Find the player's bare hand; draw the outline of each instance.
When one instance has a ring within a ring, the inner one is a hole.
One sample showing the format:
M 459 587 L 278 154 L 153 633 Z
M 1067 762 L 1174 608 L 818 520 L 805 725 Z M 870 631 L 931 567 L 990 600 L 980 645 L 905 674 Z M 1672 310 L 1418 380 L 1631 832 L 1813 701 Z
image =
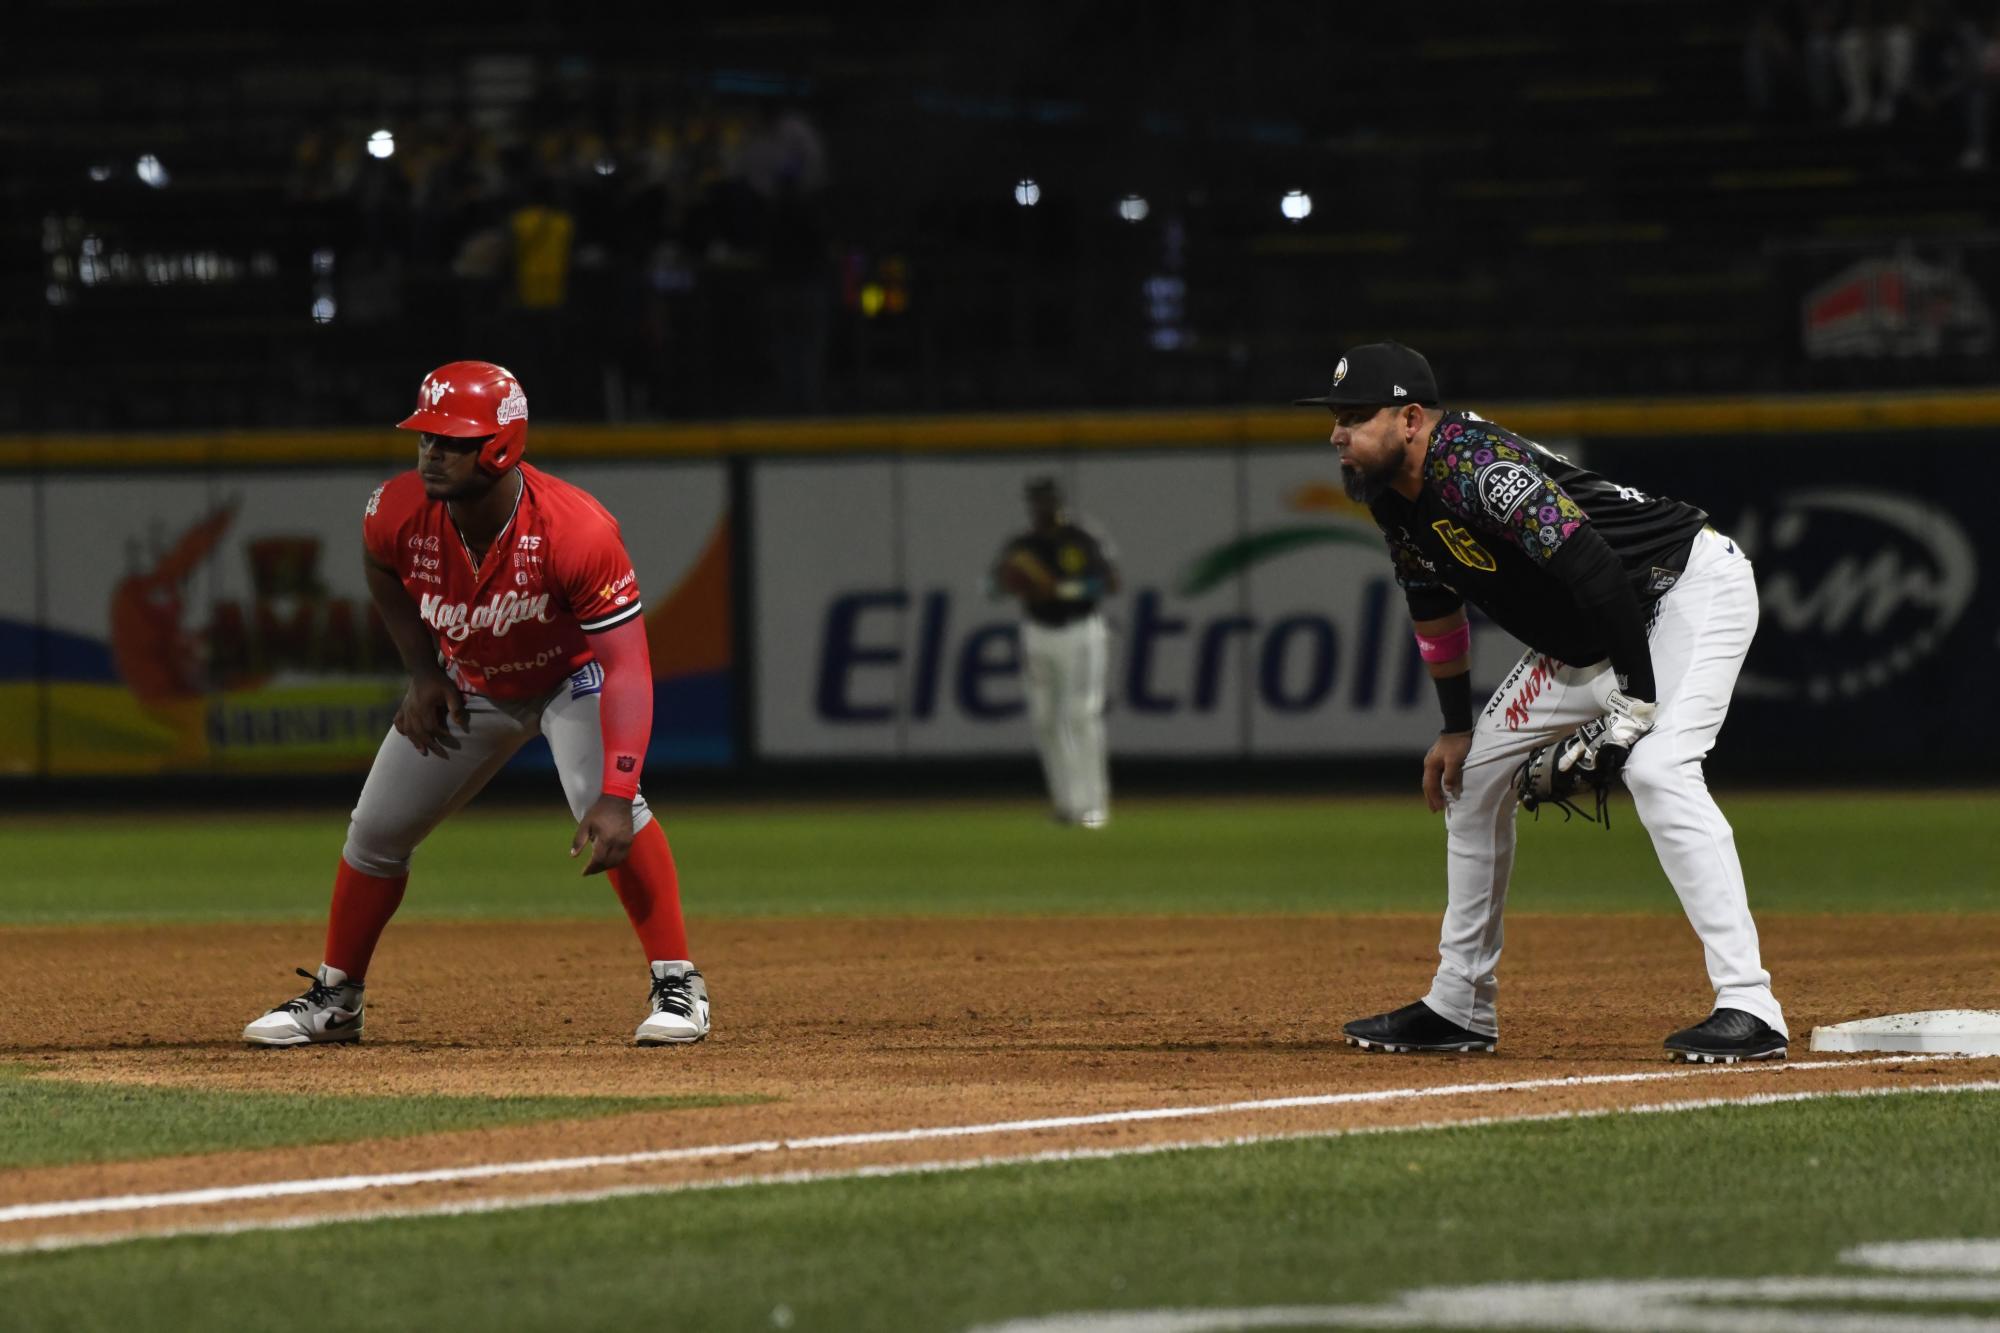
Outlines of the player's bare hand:
M 622 865 L 629 853 L 634 836 L 632 824 L 632 803 L 630 798 L 603 794 L 579 821 L 569 854 L 573 859 L 589 844 L 593 850 L 583 873 L 586 877 Z
M 1442 733 L 1427 752 L 1424 765 L 1423 786 L 1428 808 L 1434 813 L 1443 811 L 1448 797 L 1454 799 L 1461 793 L 1463 767 L 1471 746 L 1472 736 L 1470 732 Z
M 470 732 L 469 719 L 462 694 L 441 670 L 413 678 L 394 720 L 395 729 L 406 737 L 421 754 L 437 753 L 448 758 L 448 751 L 460 748 L 461 742 L 449 734 L 454 723 L 461 732 Z

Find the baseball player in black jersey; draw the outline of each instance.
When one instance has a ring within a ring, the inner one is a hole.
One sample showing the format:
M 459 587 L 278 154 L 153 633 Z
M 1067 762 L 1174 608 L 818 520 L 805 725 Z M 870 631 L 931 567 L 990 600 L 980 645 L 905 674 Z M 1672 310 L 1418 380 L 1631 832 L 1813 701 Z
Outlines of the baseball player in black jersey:
M 1098 603 L 1119 588 L 1115 554 L 1107 537 L 1064 510 L 1060 488 L 1053 478 L 1039 478 L 1026 487 L 1032 527 L 1003 546 L 992 572 L 995 585 L 1019 599 L 1023 615 L 1021 635 L 1030 712 L 1056 821 L 1086 828 L 1102 828 L 1109 814 L 1108 756 L 1103 718 L 1109 635 Z
M 1783 1058 L 1786 1023 L 1765 971 L 1731 830 L 1706 787 L 1701 764 L 1720 729 L 1759 615 L 1750 562 L 1696 507 L 1610 482 L 1471 412 L 1444 411 L 1426 358 L 1397 343 L 1353 347 L 1337 364 L 1329 394 L 1296 402 L 1330 408 L 1345 485 L 1382 529 L 1443 709 L 1444 727 L 1425 758 L 1424 789 L 1431 810 L 1446 813 L 1448 897 L 1435 980 L 1424 1000 L 1344 1026 L 1350 1044 L 1385 1051 L 1492 1050 L 1497 1036 L 1497 967 L 1515 840 L 1515 807 L 1622 778 L 1704 951 L 1716 1005 L 1707 1019 L 1665 1039 L 1673 1059 L 1712 1062 Z M 1529 647 L 1474 722 L 1467 602 Z

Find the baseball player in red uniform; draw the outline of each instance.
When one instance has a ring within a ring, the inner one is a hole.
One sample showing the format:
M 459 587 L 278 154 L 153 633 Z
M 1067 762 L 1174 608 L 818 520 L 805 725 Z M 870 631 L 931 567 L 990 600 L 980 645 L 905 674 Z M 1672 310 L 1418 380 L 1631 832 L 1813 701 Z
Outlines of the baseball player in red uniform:
M 366 973 L 378 938 L 403 897 L 413 851 L 433 828 L 475 796 L 514 752 L 537 734 L 547 737 L 566 797 L 578 822 L 569 854 L 589 856 L 583 874 L 607 873 L 645 950 L 650 968 L 650 1012 L 634 1034 L 638 1045 L 691 1043 L 706 1037 L 711 1023 L 705 982 L 689 961 L 675 866 L 666 836 L 638 790 L 651 727 L 652 677 L 639 586 L 616 521 L 589 493 L 523 463 L 529 408 L 514 375 L 491 362 L 459 361 L 441 367 L 423 379 L 416 411 L 398 425 L 420 433 L 417 468 L 379 486 L 365 504 L 364 539 L 367 584 L 412 679 L 354 809 L 336 875 L 322 964 L 307 991 L 246 1026 L 246 1042 L 283 1047 L 358 1040 L 362 1031 Z

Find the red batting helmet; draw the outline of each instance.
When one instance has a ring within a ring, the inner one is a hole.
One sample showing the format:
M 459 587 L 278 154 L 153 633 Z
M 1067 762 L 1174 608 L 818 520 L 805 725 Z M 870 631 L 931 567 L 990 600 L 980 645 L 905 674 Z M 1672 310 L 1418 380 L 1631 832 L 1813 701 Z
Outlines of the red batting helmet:
M 490 436 L 479 452 L 478 465 L 486 471 L 499 475 L 519 462 L 525 450 L 528 412 L 526 398 L 517 377 L 501 366 L 483 361 L 457 361 L 440 367 L 426 376 L 420 387 L 417 410 L 398 424 L 400 428 L 456 438 Z

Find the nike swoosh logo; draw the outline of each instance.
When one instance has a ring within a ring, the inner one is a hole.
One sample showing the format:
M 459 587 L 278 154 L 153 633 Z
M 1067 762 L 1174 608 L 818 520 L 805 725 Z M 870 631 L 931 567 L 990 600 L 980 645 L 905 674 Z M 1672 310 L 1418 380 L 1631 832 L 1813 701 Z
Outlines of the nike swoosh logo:
M 348 1017 L 338 1017 L 330 1015 L 325 1020 L 324 1026 L 325 1030 L 338 1030 L 356 1025 L 359 1021 L 359 1015 Z

